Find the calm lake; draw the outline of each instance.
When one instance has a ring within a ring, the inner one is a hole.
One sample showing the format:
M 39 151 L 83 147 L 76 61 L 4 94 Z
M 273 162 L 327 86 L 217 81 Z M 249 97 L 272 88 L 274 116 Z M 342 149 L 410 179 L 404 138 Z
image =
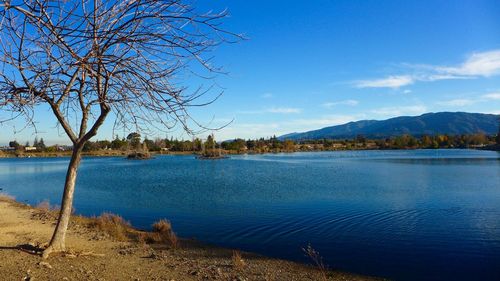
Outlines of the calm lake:
M 304 262 L 309 262 L 300 249 L 310 244 L 320 253 L 331 268 L 401 280 L 500 280 L 500 153 L 470 150 L 417 150 L 413 151 L 372 151 L 247 155 L 232 156 L 228 159 L 214 161 L 198 160 L 191 156 L 160 156 L 150 161 L 132 161 L 121 158 L 84 158 L 77 182 L 75 201 L 76 212 L 85 215 L 98 215 L 104 211 L 120 214 L 138 228 L 148 229 L 154 221 L 163 218 L 171 220 L 175 231 L 182 237 L 191 237 L 213 244 Z M 67 158 L 0 159 L 0 188 L 20 201 L 36 204 L 47 199 L 53 204 L 60 204 Z

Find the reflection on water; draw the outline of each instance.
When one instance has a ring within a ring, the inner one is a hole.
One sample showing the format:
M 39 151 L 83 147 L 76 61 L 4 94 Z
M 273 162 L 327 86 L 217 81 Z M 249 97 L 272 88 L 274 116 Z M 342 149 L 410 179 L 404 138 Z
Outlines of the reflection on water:
M 434 165 L 487 165 L 490 163 L 494 165 L 500 163 L 500 158 L 391 158 L 384 159 L 375 159 L 372 161 L 380 161 L 397 163 L 402 164 L 413 164 Z
M 191 156 L 166 156 L 147 161 L 129 161 L 119 158 L 84 158 L 77 183 L 75 207 L 78 213 L 92 215 L 107 211 L 120 214 L 140 228 L 149 228 L 152 222 L 161 218 L 169 218 L 180 235 L 220 245 L 254 251 L 277 257 L 306 261 L 300 249 L 309 243 L 323 255 L 326 262 L 334 268 L 403 280 L 500 280 L 500 155 L 494 152 L 466 150 L 417 150 L 413 151 L 350 151 L 340 152 L 251 155 L 234 156 L 230 159 L 218 161 L 200 161 Z M 20 200 L 26 200 L 33 204 L 48 198 L 52 203 L 59 203 L 68 159 L 0 159 L 0 187 Z

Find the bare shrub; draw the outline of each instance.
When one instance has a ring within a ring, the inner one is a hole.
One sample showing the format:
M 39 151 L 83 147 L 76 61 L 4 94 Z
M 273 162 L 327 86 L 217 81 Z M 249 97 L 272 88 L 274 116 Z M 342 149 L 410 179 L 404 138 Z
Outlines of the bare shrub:
M 172 227 L 170 222 L 168 220 L 164 219 L 161 220 L 153 224 L 152 227 L 154 232 L 162 233 L 166 233 L 172 231 Z
M 129 231 L 131 228 L 130 223 L 126 221 L 120 216 L 114 214 L 108 213 L 103 213 L 98 217 L 94 219 L 90 226 L 95 227 L 104 232 L 108 234 L 115 239 L 119 241 L 127 241 L 129 237 L 128 236 Z
M 327 266 L 324 264 L 323 259 L 319 253 L 318 251 L 317 251 L 309 244 L 306 248 L 302 248 L 303 252 L 311 259 L 316 266 L 319 272 L 320 272 L 321 280 L 326 281 L 324 280 L 328 280 L 328 278 L 327 274 L 328 270 Z
M 45 200 L 41 202 L 36 205 L 35 208 L 40 210 L 43 211 L 47 211 L 47 212 L 51 210 L 51 206 L 48 200 Z
M 179 248 L 180 247 L 180 243 L 178 238 L 175 232 L 171 231 L 169 237 L 168 235 L 168 239 L 172 248 L 175 249 Z
M 152 239 L 156 242 L 168 243 L 171 247 L 175 249 L 179 247 L 179 240 L 172 228 L 170 221 L 169 221 L 165 219 L 161 219 L 161 220 L 157 222 L 152 225 L 153 231 L 152 235 Z
M 242 257 L 241 252 L 237 250 L 233 250 L 232 255 L 232 264 L 234 268 L 238 270 L 241 270 L 247 265 Z
M 136 238 L 138 243 L 142 245 L 145 245 L 146 244 L 148 240 L 148 236 L 147 233 L 141 232 L 137 234 Z
M 34 211 L 32 214 L 32 218 L 44 221 L 48 221 L 56 219 L 59 213 L 59 207 L 56 205 L 51 205 L 49 201 L 47 200 L 43 200 L 34 207 Z

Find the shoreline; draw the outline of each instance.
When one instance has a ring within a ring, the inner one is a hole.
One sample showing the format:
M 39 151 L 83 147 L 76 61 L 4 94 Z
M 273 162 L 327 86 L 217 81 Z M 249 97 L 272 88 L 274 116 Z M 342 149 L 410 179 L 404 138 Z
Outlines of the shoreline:
M 306 150 L 284 151 L 270 151 L 264 152 L 246 151 L 242 152 L 232 151 L 225 151 L 224 154 L 228 156 L 233 155 L 254 155 L 277 154 L 283 153 L 288 154 L 306 152 L 329 152 L 352 151 L 387 151 L 410 150 L 436 150 L 440 149 L 451 150 L 471 150 L 494 151 L 500 151 L 500 145 L 490 145 L 482 147 L 460 148 L 415 148 L 393 149 L 388 148 L 384 149 L 374 148 L 345 149 L 323 150 Z M 24 153 L 20 155 L 12 152 L 0 152 L 0 159 L 5 158 L 63 158 L 71 156 L 71 151 L 57 152 L 36 152 Z M 107 150 L 101 151 L 82 152 L 82 157 L 122 157 L 126 158 L 129 153 L 125 151 Z M 150 153 L 152 157 L 159 155 L 189 155 L 196 156 L 201 154 L 196 151 L 184 151 L 162 152 L 151 151 Z
M 289 261 L 271 258 L 252 253 L 237 251 L 242 256 L 236 260 L 234 250 L 208 245 L 191 239 L 179 239 L 180 247 L 172 247 L 163 242 L 148 242 L 142 238 L 137 241 L 130 237 L 143 237 L 149 233 L 136 229 L 129 225 L 126 231 L 129 236 L 124 239 L 98 227 L 99 219 L 79 216 L 72 216 L 67 237 L 67 252 L 60 255 L 54 255 L 43 261 L 38 253 L 50 238 L 55 222 L 55 211 L 46 206 L 32 207 L 0 194 L 0 259 L 4 262 L 0 263 L 0 270 L 5 278 L 12 280 L 155 280 L 358 280 L 383 280 L 383 279 L 330 270 L 324 271 L 318 267 Z

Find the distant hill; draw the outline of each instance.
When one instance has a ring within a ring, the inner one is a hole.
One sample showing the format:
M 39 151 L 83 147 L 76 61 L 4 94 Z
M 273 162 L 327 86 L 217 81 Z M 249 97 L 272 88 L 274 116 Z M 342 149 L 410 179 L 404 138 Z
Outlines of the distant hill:
M 384 138 L 406 134 L 409 134 L 414 136 L 442 134 L 447 134 L 452 135 L 482 133 L 490 135 L 496 134 L 499 129 L 499 121 L 500 115 L 459 112 L 440 112 L 438 113 L 429 113 L 418 116 L 403 116 L 380 121 L 374 120 L 365 120 L 338 125 L 301 133 L 293 133 L 280 136 L 279 139 L 303 140 L 308 139 L 337 139 L 354 138 L 360 134 L 368 138 Z

